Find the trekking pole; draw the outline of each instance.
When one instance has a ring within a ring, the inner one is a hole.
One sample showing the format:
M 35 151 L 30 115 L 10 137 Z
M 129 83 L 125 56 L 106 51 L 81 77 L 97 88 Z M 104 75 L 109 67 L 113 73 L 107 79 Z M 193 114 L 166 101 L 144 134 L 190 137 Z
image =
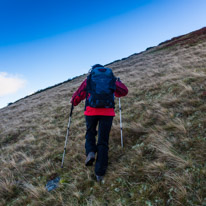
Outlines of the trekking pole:
M 69 131 L 71 120 L 73 108 L 74 108 L 73 104 L 72 104 L 70 113 L 69 118 L 69 120 L 67 128 L 67 133 L 65 139 L 65 143 L 63 155 L 62 159 L 61 168 L 63 168 L 65 154 L 66 152 L 66 148 L 68 139 Z
M 121 111 L 121 105 L 120 96 L 119 98 L 119 103 L 120 117 L 120 122 L 121 136 L 121 145 L 123 149 L 123 139 L 122 128 L 122 124 Z

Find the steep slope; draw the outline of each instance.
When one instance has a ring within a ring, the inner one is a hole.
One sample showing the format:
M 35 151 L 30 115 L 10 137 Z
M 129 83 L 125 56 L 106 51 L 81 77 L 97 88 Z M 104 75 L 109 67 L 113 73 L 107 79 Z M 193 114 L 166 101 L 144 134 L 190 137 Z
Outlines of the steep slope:
M 23 99 L 7 107 L 0 110 L 0 140 L 1 152 L 0 165 L 1 169 L 0 176 L 0 205 L 176 205 L 202 205 L 206 204 L 206 123 L 206 28 L 202 29 L 162 43 L 156 47 L 150 48 L 143 52 L 106 65 L 112 68 L 114 72 L 129 88 L 129 95 L 122 99 L 122 114 L 123 120 L 124 150 L 120 146 L 120 137 L 118 103 L 116 107 L 116 115 L 110 136 L 109 168 L 103 185 L 99 185 L 94 181 L 93 168 L 85 168 L 84 163 L 85 158 L 84 149 L 84 141 L 85 125 L 83 113 L 84 102 L 74 108 L 69 140 L 64 169 L 60 169 L 62 155 L 70 106 L 69 100 L 74 92 L 86 76 L 86 74 L 60 85 Z M 47 193 L 44 187 L 47 180 L 56 172 L 61 175 L 63 182 L 55 192 Z

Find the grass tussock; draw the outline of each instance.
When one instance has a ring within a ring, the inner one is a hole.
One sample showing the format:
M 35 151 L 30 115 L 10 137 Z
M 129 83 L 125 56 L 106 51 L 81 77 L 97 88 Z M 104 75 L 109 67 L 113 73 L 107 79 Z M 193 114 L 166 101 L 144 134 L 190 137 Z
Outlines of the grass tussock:
M 198 41 L 190 46 L 181 44 L 164 47 L 152 48 L 144 52 L 113 63 L 109 65 L 129 88 L 129 93 L 127 97 L 121 98 L 123 126 L 124 148 L 121 147 L 118 100 L 116 106 L 116 114 L 110 135 L 109 166 L 104 181 L 101 185 L 95 181 L 94 168 L 88 168 L 84 167 L 85 155 L 84 147 L 85 123 L 83 114 L 84 102 L 74 108 L 65 160 L 64 169 L 60 168 L 69 114 L 69 100 L 72 94 L 86 76 L 82 76 L 50 89 L 38 93 L 0 110 L 1 119 L 0 126 L 0 145 L 1 149 L 0 158 L 0 205 L 8 205 L 12 206 L 23 205 L 37 206 L 35 205 L 79 205 L 90 206 L 117 205 L 122 206 L 126 205 L 159 206 L 165 205 L 172 206 L 206 205 L 206 149 L 206 103 L 206 72 L 205 41 Z M 49 192 L 45 191 L 45 183 L 58 175 L 61 177 L 61 183 L 55 191 Z

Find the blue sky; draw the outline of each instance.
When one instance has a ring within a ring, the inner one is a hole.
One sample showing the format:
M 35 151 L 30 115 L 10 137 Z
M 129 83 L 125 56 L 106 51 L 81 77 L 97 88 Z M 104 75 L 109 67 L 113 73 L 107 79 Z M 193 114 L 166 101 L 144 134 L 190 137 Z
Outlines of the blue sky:
M 201 28 L 206 26 L 206 0 L 200 0 L 114 0 L 77 0 L 4 0 L 0 0 L 0 108 L 4 106 L 36 91 L 53 85 L 82 74 L 87 73 L 91 66 L 96 63 L 106 64 L 144 50 L 148 47 L 155 46 L 161 42 L 176 36 L 184 34 Z

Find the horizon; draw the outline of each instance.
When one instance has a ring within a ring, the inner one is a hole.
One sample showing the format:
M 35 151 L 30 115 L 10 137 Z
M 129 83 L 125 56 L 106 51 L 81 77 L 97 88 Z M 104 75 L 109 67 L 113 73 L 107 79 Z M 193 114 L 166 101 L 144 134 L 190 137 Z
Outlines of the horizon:
M 205 27 L 204 19 L 206 18 L 205 10 L 206 2 L 202 0 L 196 2 L 184 0 L 180 2 L 178 0 L 165 2 L 162 0 L 142 0 L 138 1 L 130 0 L 126 2 L 120 1 L 117 3 L 107 1 L 103 3 L 98 3 L 94 1 L 81 1 L 77 3 L 63 0 L 57 2 L 56 0 L 32 1 L 21 0 L 17 3 L 13 0 L 0 2 L 0 24 L 2 31 L 0 35 L 0 108 L 6 107 L 9 103 L 14 102 L 39 90 L 45 89 L 80 75 L 87 73 L 91 66 L 97 63 L 105 65 L 115 61 L 146 50 L 149 47 L 156 46 L 160 43 L 175 37 L 186 34 Z

